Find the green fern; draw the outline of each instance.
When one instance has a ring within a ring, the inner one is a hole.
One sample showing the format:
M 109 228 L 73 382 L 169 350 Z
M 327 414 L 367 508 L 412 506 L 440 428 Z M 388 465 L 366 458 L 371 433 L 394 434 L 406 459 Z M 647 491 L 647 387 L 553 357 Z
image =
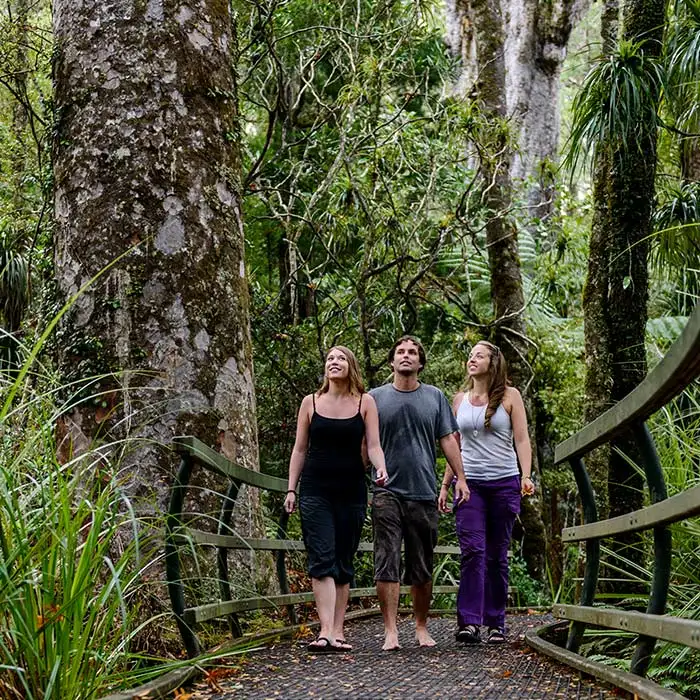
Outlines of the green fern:
M 665 346 L 667 346 L 674 342 L 680 335 L 684 329 L 688 319 L 688 316 L 664 316 L 647 320 L 646 331 L 652 342 Z

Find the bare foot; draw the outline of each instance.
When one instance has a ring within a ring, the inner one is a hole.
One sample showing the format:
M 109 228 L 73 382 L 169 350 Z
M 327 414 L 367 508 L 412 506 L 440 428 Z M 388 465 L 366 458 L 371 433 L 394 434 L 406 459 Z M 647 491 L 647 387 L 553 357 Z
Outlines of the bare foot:
M 416 628 L 416 640 L 421 647 L 433 647 L 437 644 L 431 636 L 426 628 Z
M 400 649 L 401 647 L 398 640 L 398 635 L 396 632 L 390 633 L 386 632 L 385 641 L 382 650 L 387 651 Z

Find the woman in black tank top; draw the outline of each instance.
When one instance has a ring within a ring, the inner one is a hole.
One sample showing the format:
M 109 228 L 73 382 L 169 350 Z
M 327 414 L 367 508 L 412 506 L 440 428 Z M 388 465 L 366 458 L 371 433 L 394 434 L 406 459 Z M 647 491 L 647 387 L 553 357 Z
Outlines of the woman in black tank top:
M 344 622 L 350 583 L 354 575 L 353 560 L 358 546 L 365 517 L 367 499 L 363 442 L 380 483 L 386 479 L 386 468 L 379 440 L 377 409 L 373 398 L 365 392 L 356 358 L 350 350 L 342 346 L 335 346 L 326 355 L 324 381 L 319 391 L 304 398 L 299 409 L 295 444 L 290 460 L 288 486 L 284 507 L 289 514 L 296 509 L 298 484 L 302 532 L 308 556 L 308 564 L 320 625 L 319 637 L 308 646 L 314 652 L 349 651 L 353 648 L 345 641 Z

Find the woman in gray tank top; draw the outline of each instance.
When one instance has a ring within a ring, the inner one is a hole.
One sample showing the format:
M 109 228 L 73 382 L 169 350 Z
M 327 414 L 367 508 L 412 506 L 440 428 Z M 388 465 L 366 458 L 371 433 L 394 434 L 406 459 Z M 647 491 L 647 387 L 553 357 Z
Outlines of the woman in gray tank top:
M 462 462 L 471 495 L 470 500 L 455 505 L 456 526 L 461 552 L 461 576 L 457 601 L 458 617 L 457 642 L 476 643 L 481 642 L 480 625 L 488 627 L 486 641 L 490 643 L 505 642 L 505 614 L 508 586 L 508 553 L 513 525 L 520 508 L 521 495 L 534 494 L 534 485 L 531 479 L 531 450 L 523 401 L 518 390 L 508 385 L 506 363 L 498 347 L 486 341 L 480 341 L 473 348 L 468 361 L 466 391 L 458 392 L 453 401 L 453 408 L 459 428 Z M 450 481 L 448 473 L 443 481 L 439 501 L 441 507 L 446 508 Z

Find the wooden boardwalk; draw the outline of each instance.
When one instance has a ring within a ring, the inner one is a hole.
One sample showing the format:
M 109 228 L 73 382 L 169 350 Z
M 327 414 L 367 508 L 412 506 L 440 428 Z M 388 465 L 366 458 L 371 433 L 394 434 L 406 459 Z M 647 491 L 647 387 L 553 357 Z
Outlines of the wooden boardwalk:
M 305 649 L 309 639 L 284 639 L 233 661 L 234 666 L 216 670 L 191 689 L 192 700 L 222 700 L 282 698 L 330 698 L 377 699 L 480 698 L 498 700 L 521 698 L 549 700 L 582 698 L 600 700 L 620 697 L 621 693 L 590 679 L 582 679 L 579 673 L 531 650 L 524 641 L 525 629 L 552 621 L 549 615 L 513 615 L 508 618 L 508 642 L 501 645 L 458 645 L 454 639 L 455 617 L 433 618 L 429 624 L 431 633 L 438 643 L 437 647 L 429 649 L 419 648 L 413 638 L 413 621 L 407 617 L 401 619 L 399 629 L 402 650 L 382 652 L 383 633 L 381 619 L 376 617 L 349 622 L 347 626 L 347 639 L 354 647 L 351 653 L 311 654 Z

